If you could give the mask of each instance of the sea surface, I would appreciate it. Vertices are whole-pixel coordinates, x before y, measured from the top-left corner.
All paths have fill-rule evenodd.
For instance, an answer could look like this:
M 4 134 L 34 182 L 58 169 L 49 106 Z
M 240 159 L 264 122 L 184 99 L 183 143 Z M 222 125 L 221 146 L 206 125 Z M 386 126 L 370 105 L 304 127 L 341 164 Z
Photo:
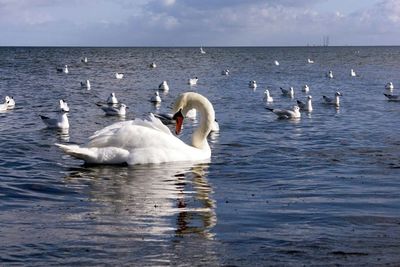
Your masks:
M 57 48 L 1 47 L 0 52 L 0 97 L 2 102 L 6 95 L 14 96 L 16 109 L 0 113 L 0 266 L 315 266 L 400 266 L 400 102 L 389 102 L 384 95 L 386 82 L 394 82 L 394 94 L 400 93 L 400 47 L 203 47 L 207 54 L 201 54 L 198 47 L 182 48 Z M 189 162 L 132 166 L 85 166 L 82 162 L 64 154 L 53 144 L 58 143 L 82 144 L 97 130 L 123 119 L 146 118 L 150 112 L 169 113 L 176 96 L 185 91 L 195 91 L 207 97 L 214 106 L 221 131 L 209 137 L 212 154 L 211 163 L 197 164 Z M 297 99 L 305 100 L 307 94 L 300 89 L 305 84 L 309 85 L 314 107 L 312 114 L 303 112 L 300 120 L 282 120 L 265 108 L 267 104 L 263 102 L 264 90 L 268 88 L 274 98 L 271 108 L 292 108 Z M 46 128 L 39 115 L 56 117 L 59 99 L 65 99 L 70 107 L 68 132 L 59 132 Z M 107 117 L 95 103 L 105 100 L 112 91 L 129 109 L 126 118 Z M 162 104 L 155 107 L 149 100 L 163 80 L 169 81 L 169 93 L 161 92 Z M 185 120 L 183 133 L 178 137 L 189 142 L 192 131 L 198 126 L 198 120 Z M 339 108 L 323 104 L 322 95 L 333 96 L 337 90 L 343 94 Z M 295 95 L 292 99 L 281 95 L 280 87 L 287 88 L 294 86 Z M 186 81 L 194 76 L 199 78 L 197 86 L 189 86 Z M 56 67 L 69 66 L 69 74 L 57 73 Z M 91 91 L 81 87 L 80 82 L 88 79 L 91 83 Z M 258 87 L 254 90 L 248 87 L 249 80 L 257 80 Z M 114 72 L 124 72 L 124 79 L 116 80 Z M 223 69 L 230 69 L 230 76 L 220 75 Z M 330 69 L 335 78 L 329 79 L 324 76 Z M 350 78 L 350 69 L 354 69 L 359 76 Z M 151 62 L 158 64 L 156 68 L 149 68 Z M 314 60 L 314 64 L 307 64 L 307 58 Z M 80 61 L 85 57 L 89 58 L 86 64 Z

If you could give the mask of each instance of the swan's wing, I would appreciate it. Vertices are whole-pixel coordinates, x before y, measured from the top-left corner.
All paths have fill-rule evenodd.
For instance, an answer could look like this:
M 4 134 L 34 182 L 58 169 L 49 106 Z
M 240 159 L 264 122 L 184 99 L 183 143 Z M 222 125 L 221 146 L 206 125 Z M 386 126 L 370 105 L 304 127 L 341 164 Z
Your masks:
M 118 122 L 97 131 L 91 136 L 89 138 L 88 147 L 101 147 L 110 146 L 123 147 L 127 146 L 132 147 L 139 147 L 148 145 L 149 141 L 139 141 L 145 137 L 150 137 L 145 140 L 158 139 L 154 141 L 157 143 L 160 141 L 160 137 L 167 136 L 174 137 L 168 127 L 163 124 L 159 119 L 155 118 L 153 114 L 150 114 L 149 120 L 136 119 L 132 121 L 128 121 Z

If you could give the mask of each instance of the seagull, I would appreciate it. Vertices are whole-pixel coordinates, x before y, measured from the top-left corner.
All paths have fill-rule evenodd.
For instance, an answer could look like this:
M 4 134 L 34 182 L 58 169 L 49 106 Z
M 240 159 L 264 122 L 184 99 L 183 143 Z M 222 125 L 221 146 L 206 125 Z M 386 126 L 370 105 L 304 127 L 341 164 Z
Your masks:
M 276 60 L 275 59 L 274 63 L 277 67 L 278 66 L 281 64 Z
M 83 57 L 85 58 L 81 59 L 81 62 L 85 63 L 89 62 L 88 61 L 87 57 Z
M 333 77 L 333 73 L 331 70 L 327 72 L 329 73 L 326 74 L 326 77 L 332 79 Z
M 196 76 L 195 78 L 191 78 L 188 80 L 188 84 L 191 85 L 197 85 L 198 79 Z
M 86 88 L 88 90 L 92 89 L 91 88 L 90 82 L 91 81 L 87 80 L 84 82 L 80 82 L 82 88 Z
M 339 107 L 340 103 L 339 97 L 343 95 L 339 92 L 336 92 L 334 98 L 326 97 L 328 96 L 323 96 L 323 98 L 325 102 L 324 102 L 325 104 L 334 105 L 337 107 Z
M 309 58 L 308 58 L 307 62 L 310 64 L 313 64 L 315 62 Z
M 273 97 L 271 97 L 268 89 L 266 89 L 264 93 L 264 98 L 263 98 L 265 102 L 270 103 L 274 102 L 273 101 Z
M 388 99 L 390 101 L 400 101 L 400 95 L 396 95 L 388 94 L 384 93 L 384 94 Z
M 40 115 L 41 118 L 44 123 L 48 128 L 57 129 L 68 129 L 69 127 L 69 123 L 68 118 L 66 112 L 70 110 L 67 104 L 64 100 L 59 100 L 60 105 L 60 109 L 58 117 L 54 118 L 50 118 L 46 116 Z
M 394 86 L 392 82 L 388 82 L 385 86 L 385 89 L 392 91 L 394 88 Z
M 157 90 L 154 95 L 151 97 L 150 101 L 154 103 L 161 103 L 162 100 L 161 99 Z
M 290 96 L 288 97 L 293 98 L 294 96 L 294 88 L 292 87 L 289 88 L 289 90 L 285 89 L 281 87 L 280 88 L 282 92 L 282 95 L 286 96 Z
M 164 80 L 159 86 L 158 89 L 161 90 L 165 91 L 169 91 L 169 86 L 167 82 L 167 81 Z
M 68 66 L 66 65 L 62 68 L 56 68 L 57 72 L 62 72 L 68 74 L 69 73 Z
M 153 62 L 150 64 L 150 68 L 156 68 L 157 66 L 155 62 Z
M 61 112 L 57 118 L 50 118 L 46 116 L 40 115 L 41 118 L 48 128 L 59 129 L 68 129 L 69 127 L 69 123 L 68 118 L 66 113 L 62 112 Z
M 253 81 L 249 81 L 249 87 L 255 89 L 257 88 L 257 83 L 254 79 Z
M 228 76 L 229 74 L 229 69 L 226 69 L 222 71 L 221 74 L 221 75 Z
M 6 96 L 5 99 L 5 104 L 7 104 L 7 110 L 9 110 L 14 109 L 15 105 L 15 102 L 12 96 L 10 97 L 11 96 Z
M 278 109 L 274 109 L 266 107 L 266 108 L 278 116 L 278 118 L 283 119 L 297 119 L 301 117 L 300 110 L 300 109 L 297 105 L 293 105 L 293 110 Z
M 118 104 L 118 101 L 116 97 L 114 92 L 112 92 L 107 99 L 107 104 L 111 105 Z
M 302 91 L 306 93 L 308 93 L 310 89 L 308 85 L 306 84 L 302 87 Z
M 125 116 L 126 114 L 126 109 L 128 109 L 128 108 L 125 104 L 121 104 L 119 107 L 109 106 L 101 106 L 101 108 L 105 113 L 106 115 L 111 116 Z
M 350 76 L 352 77 L 356 77 L 357 76 L 355 71 L 352 69 L 350 71 Z
M 9 105 L 10 97 L 8 96 L 5 97 L 5 102 L 2 104 L 0 104 L 0 111 L 5 111 L 10 109 L 8 105 Z
M 59 102 L 60 110 L 64 112 L 69 112 L 70 110 L 70 109 L 67 102 L 64 100 L 63 99 L 59 100 Z
M 308 112 L 312 112 L 313 109 L 312 104 L 312 96 L 310 95 L 308 96 L 307 97 L 307 102 L 305 103 L 299 100 L 297 100 L 297 103 L 300 109 Z
M 121 73 L 116 72 L 115 75 L 116 79 L 122 79 L 124 75 L 125 74 Z

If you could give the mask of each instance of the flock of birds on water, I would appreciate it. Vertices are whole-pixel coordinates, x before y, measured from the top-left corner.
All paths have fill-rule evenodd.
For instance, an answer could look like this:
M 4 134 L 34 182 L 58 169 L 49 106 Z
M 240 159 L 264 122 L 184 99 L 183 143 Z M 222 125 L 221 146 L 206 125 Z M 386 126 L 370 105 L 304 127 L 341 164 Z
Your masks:
M 94 133 L 86 144 L 81 146 L 68 144 L 55 144 L 67 154 L 91 164 L 126 164 L 130 165 L 182 161 L 196 161 L 210 159 L 211 151 L 207 141 L 207 136 L 212 132 L 219 131 L 219 126 L 215 118 L 215 113 L 211 102 L 199 93 L 189 92 L 180 95 L 174 105 L 173 114 L 151 114 L 148 120 L 137 119 L 130 121 L 117 122 Z M 308 94 L 305 102 L 297 100 L 297 104 L 290 109 L 282 109 L 268 107 L 274 100 L 268 89 L 265 90 L 263 99 L 266 109 L 276 114 L 279 119 L 298 119 L 302 116 L 300 111 L 311 113 L 313 109 L 309 86 L 305 84 L 301 90 Z M 70 126 L 67 115 L 70 110 L 68 104 L 64 99 L 59 99 L 59 115 L 54 118 L 40 115 L 43 122 L 48 128 L 63 130 L 68 130 Z M 201 114 L 201 120 L 199 125 L 192 135 L 192 145 L 188 145 L 175 136 L 166 125 L 174 124 L 176 134 L 180 134 L 183 118 L 195 119 L 198 110 Z M 119 102 L 113 91 L 104 102 L 95 103 L 109 116 L 125 116 L 128 108 L 125 104 Z M 338 90 L 333 97 L 323 96 L 323 104 L 339 107 L 341 94 Z M 385 95 L 389 101 L 400 101 L 400 95 L 393 94 L 394 86 L 392 82 L 388 82 L 385 86 L 386 91 Z M 5 102 L 0 105 L 0 112 L 11 110 L 15 108 L 16 104 L 12 96 L 5 96 Z M 280 87 L 281 94 L 286 97 L 293 98 L 295 94 L 293 86 L 287 89 Z M 155 104 L 159 104 L 162 100 L 157 90 L 149 100 Z M 163 81 L 158 87 L 158 91 L 169 92 L 169 87 L 167 81 Z M 57 73 L 69 74 L 68 64 L 61 68 L 56 68 Z M 80 82 L 81 87 L 89 90 L 91 89 L 90 80 Z M 187 83 L 191 86 L 197 85 L 198 77 L 188 79 Z M 253 80 L 248 83 L 249 88 L 257 89 L 257 82 Z M 125 74 L 116 72 L 115 79 L 123 79 Z M 229 69 L 223 69 L 220 74 L 226 76 L 230 75 Z M 327 71 L 326 77 L 331 80 L 334 76 L 332 71 Z M 349 73 L 352 78 L 358 75 L 352 68 Z M 152 62 L 148 67 L 157 68 L 156 63 Z M 306 63 L 313 65 L 314 61 L 309 58 Z M 86 56 L 81 61 L 86 64 L 88 60 Z M 275 59 L 274 64 L 279 67 L 279 62 Z M 205 53 L 204 49 L 200 48 L 201 55 Z

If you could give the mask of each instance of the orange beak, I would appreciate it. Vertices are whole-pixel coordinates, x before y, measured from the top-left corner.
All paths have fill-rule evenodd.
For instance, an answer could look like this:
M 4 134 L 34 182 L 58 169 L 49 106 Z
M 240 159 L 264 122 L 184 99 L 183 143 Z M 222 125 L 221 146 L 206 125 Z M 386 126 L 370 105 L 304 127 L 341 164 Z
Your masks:
M 179 135 L 182 129 L 183 120 L 184 118 L 182 113 L 180 108 L 180 110 L 176 113 L 174 114 L 173 118 L 176 122 L 176 129 L 175 131 L 177 135 Z

